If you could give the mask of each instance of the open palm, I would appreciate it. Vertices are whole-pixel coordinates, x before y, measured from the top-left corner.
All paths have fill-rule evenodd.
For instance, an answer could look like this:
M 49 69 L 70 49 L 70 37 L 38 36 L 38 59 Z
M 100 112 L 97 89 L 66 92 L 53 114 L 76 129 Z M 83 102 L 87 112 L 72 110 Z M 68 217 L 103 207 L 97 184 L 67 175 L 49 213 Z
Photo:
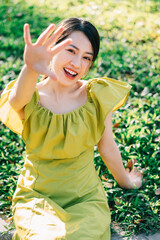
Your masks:
M 26 66 L 39 74 L 46 75 L 50 77 L 55 80 L 57 79 L 55 73 L 50 70 L 49 66 L 50 62 L 55 54 L 56 54 L 70 44 L 71 44 L 72 40 L 71 39 L 67 39 L 58 44 L 54 46 L 54 44 L 63 32 L 63 27 L 59 27 L 54 33 L 52 33 L 55 28 L 54 24 L 49 25 L 49 27 L 40 35 L 35 43 L 32 43 L 31 38 L 29 26 L 29 24 L 25 24 L 24 27 L 24 37 L 25 45 L 24 56 L 23 56 L 25 64 L 28 65 Z

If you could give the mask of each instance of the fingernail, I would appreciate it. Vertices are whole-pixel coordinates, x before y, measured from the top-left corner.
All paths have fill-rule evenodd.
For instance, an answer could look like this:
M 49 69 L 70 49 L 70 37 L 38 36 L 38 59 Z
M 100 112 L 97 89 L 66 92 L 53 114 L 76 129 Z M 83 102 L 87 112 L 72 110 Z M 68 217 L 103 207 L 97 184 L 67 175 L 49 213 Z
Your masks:
M 56 25 L 52 23 L 51 25 L 50 23 L 50 27 L 52 27 Z
M 68 39 L 67 39 L 71 44 L 72 40 L 71 38 L 70 38 Z

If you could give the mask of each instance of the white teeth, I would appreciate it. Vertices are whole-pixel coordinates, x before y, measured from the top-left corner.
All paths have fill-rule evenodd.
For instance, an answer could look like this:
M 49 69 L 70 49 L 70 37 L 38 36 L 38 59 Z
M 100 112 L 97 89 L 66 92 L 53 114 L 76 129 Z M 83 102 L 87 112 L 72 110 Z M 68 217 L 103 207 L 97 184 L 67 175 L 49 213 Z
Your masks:
M 65 71 L 69 72 L 70 74 L 74 76 L 78 74 L 70 70 L 65 68 Z

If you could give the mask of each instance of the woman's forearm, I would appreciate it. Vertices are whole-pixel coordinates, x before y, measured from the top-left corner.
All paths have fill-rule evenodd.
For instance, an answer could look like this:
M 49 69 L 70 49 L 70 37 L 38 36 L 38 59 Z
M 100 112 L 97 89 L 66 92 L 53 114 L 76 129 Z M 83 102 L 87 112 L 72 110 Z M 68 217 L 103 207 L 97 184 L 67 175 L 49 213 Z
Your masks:
M 111 149 L 106 150 L 105 153 L 101 154 L 101 156 L 105 164 L 108 168 L 114 177 L 115 179 L 122 188 L 124 188 L 128 189 L 133 188 L 133 185 L 130 180 L 123 165 L 123 164 L 120 152 L 115 142 Z
M 20 110 L 30 101 L 35 90 L 37 81 L 39 74 L 38 74 L 30 69 L 25 65 L 24 65 L 18 77 L 15 87 L 11 92 L 9 97 L 9 101 L 11 105 L 14 109 L 18 111 Z

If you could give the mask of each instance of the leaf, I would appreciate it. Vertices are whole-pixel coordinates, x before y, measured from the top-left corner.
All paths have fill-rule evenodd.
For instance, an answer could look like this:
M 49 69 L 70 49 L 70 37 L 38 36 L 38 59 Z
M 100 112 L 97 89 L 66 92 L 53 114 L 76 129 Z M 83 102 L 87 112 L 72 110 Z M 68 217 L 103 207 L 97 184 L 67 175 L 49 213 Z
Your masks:
M 115 204 L 119 206 L 120 204 L 121 206 L 120 200 L 122 200 L 118 197 L 115 197 L 116 201 L 115 199 Z
M 135 223 L 145 222 L 147 220 L 145 219 L 137 219 L 139 220 L 134 220 L 134 224 Z
M 134 159 L 131 159 L 131 161 L 130 159 L 126 165 L 126 168 L 130 168 L 128 169 L 132 170 L 134 166 Z
M 107 179 L 104 174 L 103 176 L 102 174 L 101 178 L 102 180 L 107 181 L 108 181 L 108 177 Z
M 152 103 L 146 99 L 141 99 L 144 101 L 150 104 Z
M 113 184 L 108 182 L 104 182 L 102 183 L 106 186 L 104 187 L 111 188 L 113 187 Z
M 14 217 L 14 216 L 11 217 L 6 220 L 6 222 L 10 222 Z
M 99 166 L 97 170 L 96 171 L 98 175 L 99 175 L 101 167 Z
M 12 198 L 9 196 L 7 197 L 8 201 L 12 201 Z
M 160 136 L 159 136 L 155 138 L 154 141 L 154 142 L 158 142 L 159 144 L 160 140 Z
M 119 127 L 119 123 L 115 123 L 114 126 L 114 128 L 118 128 Z
M 145 87 L 141 93 L 141 96 L 144 96 L 148 94 L 149 92 L 149 91 L 148 87 Z

